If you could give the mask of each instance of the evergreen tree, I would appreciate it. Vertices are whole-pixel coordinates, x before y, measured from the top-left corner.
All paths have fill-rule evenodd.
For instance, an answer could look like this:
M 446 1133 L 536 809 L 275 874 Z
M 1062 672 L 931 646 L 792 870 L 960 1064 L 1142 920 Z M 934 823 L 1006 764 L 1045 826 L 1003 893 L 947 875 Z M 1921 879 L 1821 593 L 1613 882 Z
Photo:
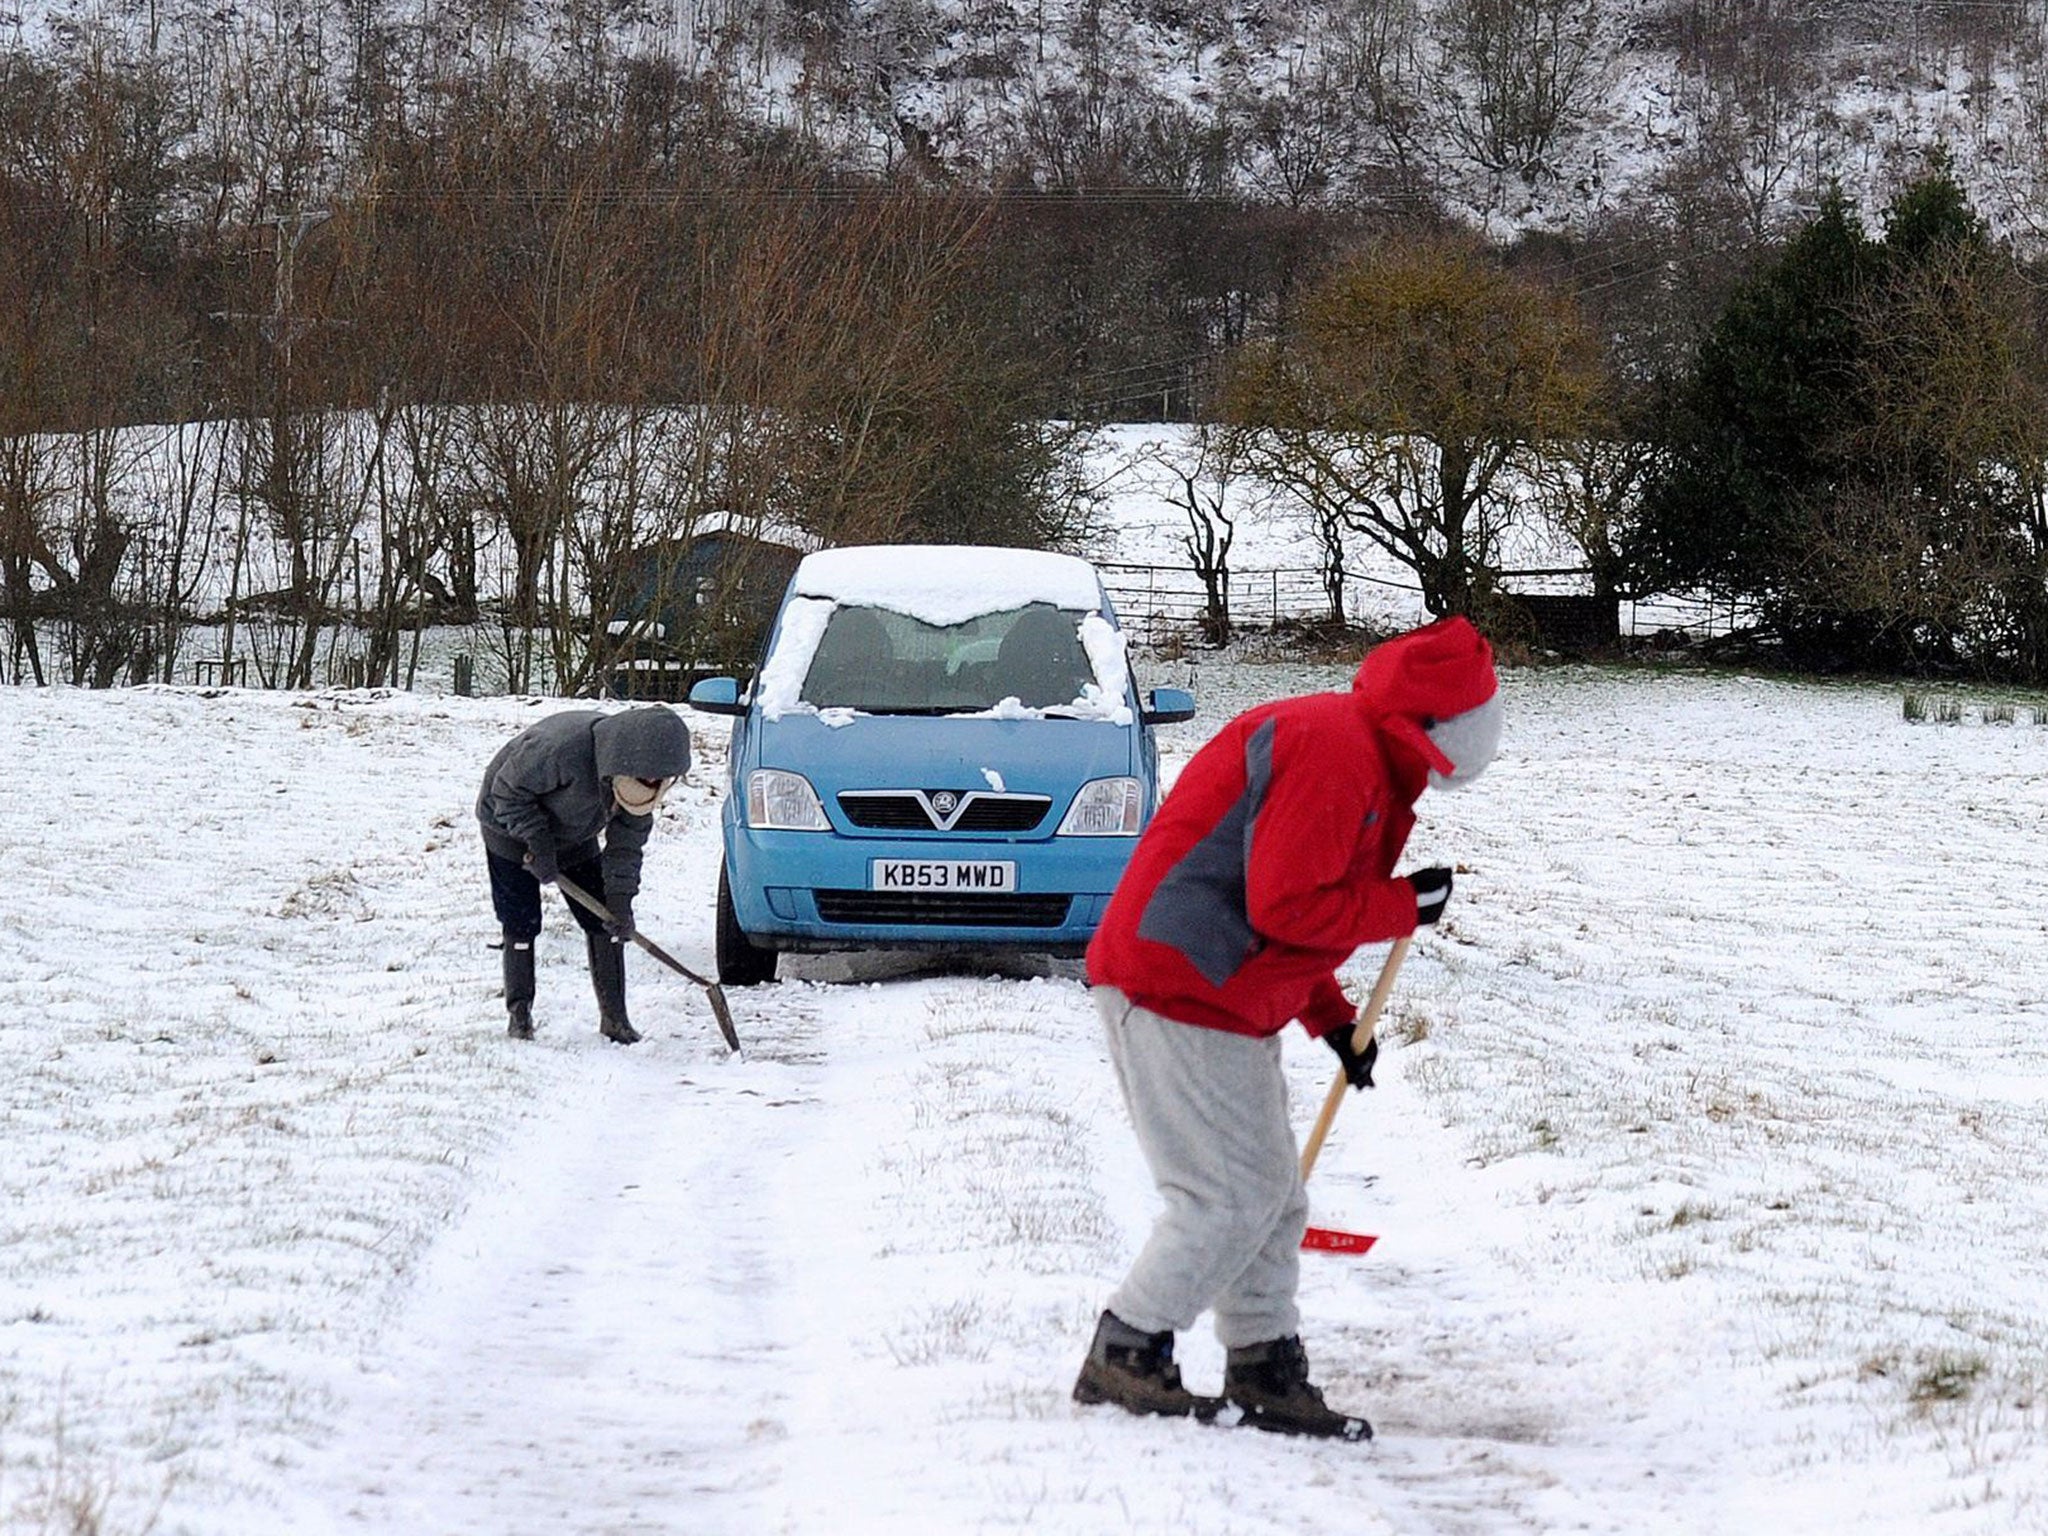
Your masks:
M 1660 587 L 1699 588 L 1752 600 L 1792 661 L 1815 668 L 1917 669 L 2022 664 L 1987 630 L 1987 613 L 2014 608 L 2009 593 L 2028 591 L 2039 566 L 2018 488 L 2036 481 L 2043 448 L 2039 380 L 2029 377 L 2027 359 L 2036 354 L 2011 258 L 1997 249 L 1942 158 L 1886 208 L 1883 239 L 1873 242 L 1839 194 L 1729 301 L 1685 376 L 1666 392 L 1659 464 L 1645 491 L 1643 531 Z
M 1738 290 L 1698 352 L 1691 374 L 1669 387 L 1663 419 L 1664 460 L 1645 491 L 1644 546 L 1659 583 L 1669 589 L 1700 586 L 1765 600 L 1780 591 L 1796 563 L 1806 506 L 1840 472 L 1830 453 L 1852 411 L 1860 345 L 1854 302 L 1877 265 L 1877 254 L 1846 199 L 1837 190 L 1773 263 Z

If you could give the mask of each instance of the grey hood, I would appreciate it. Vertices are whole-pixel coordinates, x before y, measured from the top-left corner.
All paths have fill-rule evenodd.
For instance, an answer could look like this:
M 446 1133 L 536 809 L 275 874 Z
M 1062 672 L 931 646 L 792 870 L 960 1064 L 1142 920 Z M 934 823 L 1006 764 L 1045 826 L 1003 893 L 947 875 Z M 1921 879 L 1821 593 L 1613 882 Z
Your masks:
M 624 776 L 649 779 L 681 778 L 692 764 L 687 725 L 674 710 L 663 704 L 606 716 L 593 726 L 595 765 L 601 778 Z

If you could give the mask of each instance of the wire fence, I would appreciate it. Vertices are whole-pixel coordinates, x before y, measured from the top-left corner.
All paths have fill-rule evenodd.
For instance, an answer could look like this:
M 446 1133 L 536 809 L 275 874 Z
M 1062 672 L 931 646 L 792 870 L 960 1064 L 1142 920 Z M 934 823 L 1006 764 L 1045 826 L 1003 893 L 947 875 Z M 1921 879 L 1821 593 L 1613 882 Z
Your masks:
M 1152 645 L 1201 631 L 1210 606 L 1207 588 L 1191 566 L 1096 562 L 1106 590 L 1124 628 Z M 1275 628 L 1284 621 L 1327 616 L 1330 606 L 1320 571 L 1309 568 L 1269 568 L 1230 572 L 1228 584 L 1227 609 L 1232 626 L 1239 628 Z
M 1150 649 L 1211 640 L 1207 588 L 1191 565 L 1095 561 L 1123 628 L 1135 642 Z M 1233 632 L 1256 632 L 1327 623 L 1331 603 L 1319 568 L 1297 566 L 1248 568 L 1230 572 L 1228 610 Z M 1620 603 L 1614 621 L 1620 635 L 1644 642 L 1696 643 L 1750 627 L 1757 619 L 1749 604 L 1675 594 Z M 282 653 L 260 624 L 245 617 L 234 657 L 222 657 L 225 637 L 215 625 L 195 623 L 184 636 L 177 677 L 204 686 L 275 686 L 282 673 Z M 494 669 L 489 656 L 501 638 L 494 623 L 433 629 L 419 659 L 427 686 L 452 688 L 457 694 L 497 691 L 506 686 L 501 667 Z M 1354 627 L 1390 633 L 1428 618 L 1418 583 L 1348 568 L 1343 572 L 1345 620 Z M 361 687 L 373 683 L 366 658 L 367 637 L 359 627 L 342 621 L 320 657 L 315 673 L 328 687 Z M 61 635 L 53 630 L 42 638 L 51 656 L 62 654 Z M 0 681 L 10 680 L 5 657 L 0 655 Z M 1554 576 L 1572 573 L 1524 572 L 1504 575 Z M 18 658 L 12 680 L 21 680 Z M 544 668 L 534 685 L 547 682 Z
M 1125 630 L 1149 646 L 1196 637 L 1208 628 L 1209 594 L 1200 576 L 1191 566 L 1097 561 L 1106 589 Z M 1309 567 L 1271 567 L 1230 571 L 1226 607 L 1232 630 L 1272 630 L 1286 624 L 1322 622 L 1331 616 L 1331 602 L 1321 569 Z M 1716 638 L 1750 626 L 1756 617 L 1749 604 L 1688 594 L 1621 601 L 1616 618 L 1620 635 L 1633 638 L 1668 636 L 1690 642 Z M 1393 626 L 1427 617 L 1419 583 L 1346 568 L 1343 573 L 1345 621 L 1353 624 Z M 1548 570 L 1500 573 L 1505 577 L 1567 577 L 1586 573 Z

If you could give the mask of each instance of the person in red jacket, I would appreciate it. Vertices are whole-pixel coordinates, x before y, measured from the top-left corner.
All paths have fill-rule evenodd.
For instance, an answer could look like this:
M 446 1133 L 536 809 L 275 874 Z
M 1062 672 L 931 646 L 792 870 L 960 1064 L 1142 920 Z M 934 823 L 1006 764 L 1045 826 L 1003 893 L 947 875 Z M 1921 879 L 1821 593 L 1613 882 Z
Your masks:
M 1239 715 L 1191 759 L 1140 841 L 1087 954 L 1087 972 L 1123 1097 L 1165 1207 L 1128 1275 L 1110 1297 L 1072 1394 L 1079 1403 L 1115 1403 L 1135 1413 L 1212 1417 L 1228 1403 L 1257 1428 L 1358 1440 L 1371 1436 L 1366 1420 L 1329 1409 L 1309 1376 L 1295 1299 L 1308 1206 L 1286 1102 L 1279 1033 L 1294 1018 L 1335 1051 L 1354 1087 L 1370 1086 L 1375 1045 L 1354 1053 L 1349 1039 L 1354 1010 L 1334 974 L 1359 946 L 1395 940 L 1440 917 L 1453 887 L 1448 868 L 1393 875 L 1425 787 L 1468 784 L 1490 761 L 1499 743 L 1501 708 L 1490 646 L 1466 619 L 1450 617 L 1387 641 L 1366 654 L 1350 691 L 1277 701 Z M 1227 1355 L 1222 1399 L 1189 1393 L 1173 1360 L 1174 1335 L 1210 1309 Z

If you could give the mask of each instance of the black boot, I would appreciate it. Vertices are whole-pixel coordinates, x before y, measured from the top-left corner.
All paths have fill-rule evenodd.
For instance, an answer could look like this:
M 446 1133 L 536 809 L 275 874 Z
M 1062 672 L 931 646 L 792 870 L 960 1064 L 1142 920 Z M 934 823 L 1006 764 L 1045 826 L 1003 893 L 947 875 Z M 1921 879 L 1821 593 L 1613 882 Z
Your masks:
M 535 960 L 532 940 L 516 941 L 507 933 L 503 943 L 504 996 L 508 1014 L 508 1035 L 513 1039 L 529 1040 L 534 1037 L 531 1009 L 535 994 Z
M 623 945 L 600 933 L 589 933 L 586 937 L 591 974 L 600 1012 L 600 1033 L 606 1038 L 622 1044 L 637 1043 L 642 1037 L 628 1020 L 625 999 L 625 962 Z
M 1227 1351 L 1224 1387 L 1225 1400 L 1242 1410 L 1247 1425 L 1283 1433 L 1355 1440 L 1371 1439 L 1372 1429 L 1365 1419 L 1339 1414 L 1326 1406 L 1321 1391 L 1309 1381 L 1307 1356 L 1298 1335 Z
M 1173 1360 L 1173 1332 L 1145 1333 L 1105 1310 L 1071 1395 L 1080 1404 L 1114 1403 L 1132 1413 L 1209 1419 L 1218 1411 L 1220 1400 L 1196 1396 L 1183 1387 L 1178 1367 Z

